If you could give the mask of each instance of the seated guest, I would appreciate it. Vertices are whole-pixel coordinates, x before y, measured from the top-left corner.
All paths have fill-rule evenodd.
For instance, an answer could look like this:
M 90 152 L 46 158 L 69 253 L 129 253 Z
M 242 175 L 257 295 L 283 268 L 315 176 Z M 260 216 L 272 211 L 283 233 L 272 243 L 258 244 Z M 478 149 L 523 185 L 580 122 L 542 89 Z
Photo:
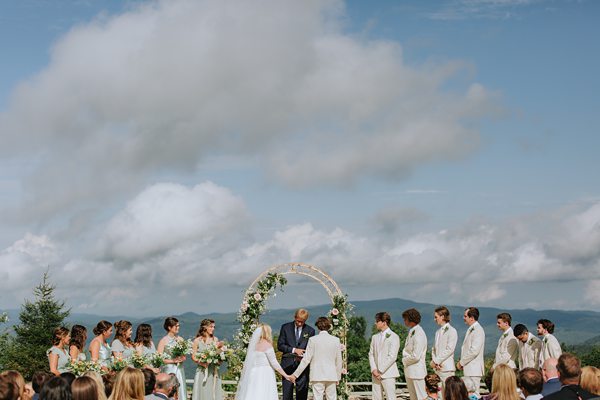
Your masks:
M 98 389 L 96 381 L 92 378 L 87 376 L 82 376 L 75 379 L 71 385 L 72 400 L 98 400 Z
M 456 376 L 449 376 L 445 382 L 443 396 L 444 400 L 468 400 L 468 395 L 467 390 L 464 383 L 462 379 Z
M 441 381 L 440 377 L 437 374 L 431 373 L 425 377 L 425 390 L 427 394 L 426 400 L 438 400 L 439 385 Z
M 144 377 L 142 372 L 136 368 L 126 367 L 117 374 L 114 386 L 109 400 L 144 400 Z
M 575 355 L 568 353 L 563 353 L 558 360 L 557 367 L 559 379 L 562 385 L 561 389 L 559 391 L 543 397 L 548 400 L 586 400 L 596 396 L 582 388 L 579 384 L 581 375 L 581 364 L 579 359 Z
M 86 371 L 83 376 L 87 376 L 93 379 L 96 383 L 96 387 L 98 391 L 98 400 L 107 400 L 106 392 L 105 391 L 104 382 L 101 375 L 97 372 L 93 371 Z
M 542 367 L 542 373 L 544 382 L 542 391 L 542 395 L 545 397 L 560 390 L 561 386 L 558 376 L 557 366 L 558 360 L 554 358 L 550 358 L 545 360 Z
M 587 366 L 582 368 L 582 372 L 580 382 L 580 386 L 585 390 L 597 396 L 600 396 L 600 369 L 592 366 Z
M 153 393 L 156 383 L 156 377 L 154 371 L 150 369 L 146 368 L 145 367 L 142 371 L 144 375 L 145 395 L 145 399 L 148 399 L 148 395 L 149 396 Z
M 517 379 L 514 370 L 506 364 L 499 364 L 494 370 L 492 380 L 492 389 L 489 398 L 493 400 L 521 400 L 517 391 Z
M 173 384 L 174 382 L 171 378 L 169 374 L 165 373 L 157 373 L 155 379 L 156 383 L 155 384 L 154 391 L 152 394 L 145 396 L 145 400 L 168 400 L 171 392 L 173 391 Z
M 0 374 L 0 399 L 5 400 L 19 400 L 19 389 L 17 385 L 11 380 L 6 376 Z
M 1 376 L 10 381 L 16 385 L 18 389 L 18 395 L 21 400 L 30 400 L 33 395 L 28 389 L 26 385 L 23 377 L 18 371 L 12 370 L 1 372 L 0 376 Z
M 62 378 L 58 376 L 53 377 L 45 383 L 40 393 L 40 400 L 70 400 L 72 399 L 70 387 L 68 383 Z
M 534 368 L 525 368 L 519 372 L 519 385 L 524 396 L 526 400 L 538 400 L 542 398 L 543 378 L 541 372 Z
M 32 379 L 32 387 L 34 394 L 31 400 L 39 400 L 39 394 L 44 385 L 52 376 L 48 373 L 44 371 L 38 371 L 33 374 Z

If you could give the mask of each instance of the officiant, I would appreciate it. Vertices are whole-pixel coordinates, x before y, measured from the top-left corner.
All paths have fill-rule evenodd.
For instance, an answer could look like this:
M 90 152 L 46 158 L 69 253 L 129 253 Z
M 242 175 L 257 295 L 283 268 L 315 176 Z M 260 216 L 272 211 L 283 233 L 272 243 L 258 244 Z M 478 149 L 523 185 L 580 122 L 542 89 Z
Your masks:
M 308 343 L 308 339 L 315 335 L 315 329 L 306 324 L 309 314 L 307 310 L 303 309 L 299 309 L 295 312 L 294 321 L 282 325 L 277 344 L 277 349 L 282 352 L 281 366 L 287 374 L 291 374 L 295 371 L 303 357 Z M 308 395 L 309 373 L 309 366 L 303 372 L 296 380 L 295 384 L 296 396 L 296 400 L 307 400 Z M 283 400 L 293 400 L 294 384 L 284 379 L 282 383 Z

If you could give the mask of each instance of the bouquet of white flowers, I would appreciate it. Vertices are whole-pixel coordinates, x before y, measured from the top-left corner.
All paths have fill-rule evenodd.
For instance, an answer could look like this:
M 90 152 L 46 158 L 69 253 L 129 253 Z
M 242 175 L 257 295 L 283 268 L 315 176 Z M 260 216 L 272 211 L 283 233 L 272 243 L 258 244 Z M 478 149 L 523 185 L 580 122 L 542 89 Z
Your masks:
M 227 361 L 233 353 L 233 349 L 232 351 L 225 342 L 217 342 L 209 344 L 207 348 L 202 351 L 198 352 L 195 357 L 199 362 L 207 364 L 205 368 L 206 370 L 210 365 L 218 366 L 222 363 Z M 204 381 L 206 381 L 208 373 L 204 375 Z
M 148 356 L 148 363 L 154 367 L 155 368 L 159 368 L 165 364 L 164 359 L 165 361 L 165 355 L 156 352 Z
M 128 358 L 128 362 L 136 368 L 140 369 L 149 364 L 148 357 L 140 354 L 136 351 Z
M 113 371 L 118 372 L 127 367 L 129 365 L 128 364 L 127 360 L 124 360 L 120 358 L 117 358 L 113 357 L 110 364 L 110 369 Z
M 79 377 L 89 371 L 93 371 L 102 374 L 103 372 L 99 364 L 92 361 L 80 360 L 75 361 L 71 361 L 67 364 L 66 368 L 75 375 Z
M 186 340 L 181 338 L 173 344 L 169 346 L 166 346 L 165 351 L 172 358 L 170 359 L 175 359 L 179 357 L 187 355 L 191 353 L 192 343 L 190 340 Z

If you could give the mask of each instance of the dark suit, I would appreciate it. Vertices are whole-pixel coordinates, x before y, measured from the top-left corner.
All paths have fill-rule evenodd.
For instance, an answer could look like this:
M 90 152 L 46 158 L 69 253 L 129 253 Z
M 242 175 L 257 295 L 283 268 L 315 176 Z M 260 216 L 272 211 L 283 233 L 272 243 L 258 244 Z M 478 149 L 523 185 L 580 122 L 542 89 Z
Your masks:
M 564 385 L 559 391 L 543 397 L 544 400 L 587 400 L 597 396 L 583 389 L 578 385 Z
M 544 382 L 543 387 L 541 394 L 545 397 L 560 390 L 562 385 L 560 382 L 558 377 L 554 377 L 556 378 L 550 378 L 548 381 Z
M 300 363 L 301 358 L 292 353 L 293 348 L 300 349 L 306 349 L 308 342 L 308 338 L 315 335 L 315 330 L 311 327 L 305 324 L 302 329 L 299 339 L 296 340 L 295 322 L 291 322 L 282 325 L 279 336 L 277 346 L 278 350 L 283 353 L 281 362 L 281 366 L 287 374 L 292 374 L 296 369 Z M 308 395 L 309 372 L 309 368 L 307 368 L 297 379 L 295 384 L 296 388 L 296 400 L 306 400 Z M 282 383 L 283 400 L 293 400 L 294 384 L 284 379 Z

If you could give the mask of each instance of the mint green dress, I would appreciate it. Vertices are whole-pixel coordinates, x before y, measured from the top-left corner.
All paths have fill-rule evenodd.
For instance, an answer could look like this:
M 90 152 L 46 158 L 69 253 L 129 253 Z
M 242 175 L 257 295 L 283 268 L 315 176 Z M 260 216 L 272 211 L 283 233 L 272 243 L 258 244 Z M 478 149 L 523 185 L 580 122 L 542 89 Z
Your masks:
M 212 365 L 208 367 L 208 370 L 198 364 L 194 379 L 192 396 L 192 400 L 223 400 L 223 394 L 221 378 L 218 372 L 218 367 Z M 201 352 L 207 349 L 209 345 L 204 343 L 202 340 L 198 340 L 198 347 L 197 351 Z

